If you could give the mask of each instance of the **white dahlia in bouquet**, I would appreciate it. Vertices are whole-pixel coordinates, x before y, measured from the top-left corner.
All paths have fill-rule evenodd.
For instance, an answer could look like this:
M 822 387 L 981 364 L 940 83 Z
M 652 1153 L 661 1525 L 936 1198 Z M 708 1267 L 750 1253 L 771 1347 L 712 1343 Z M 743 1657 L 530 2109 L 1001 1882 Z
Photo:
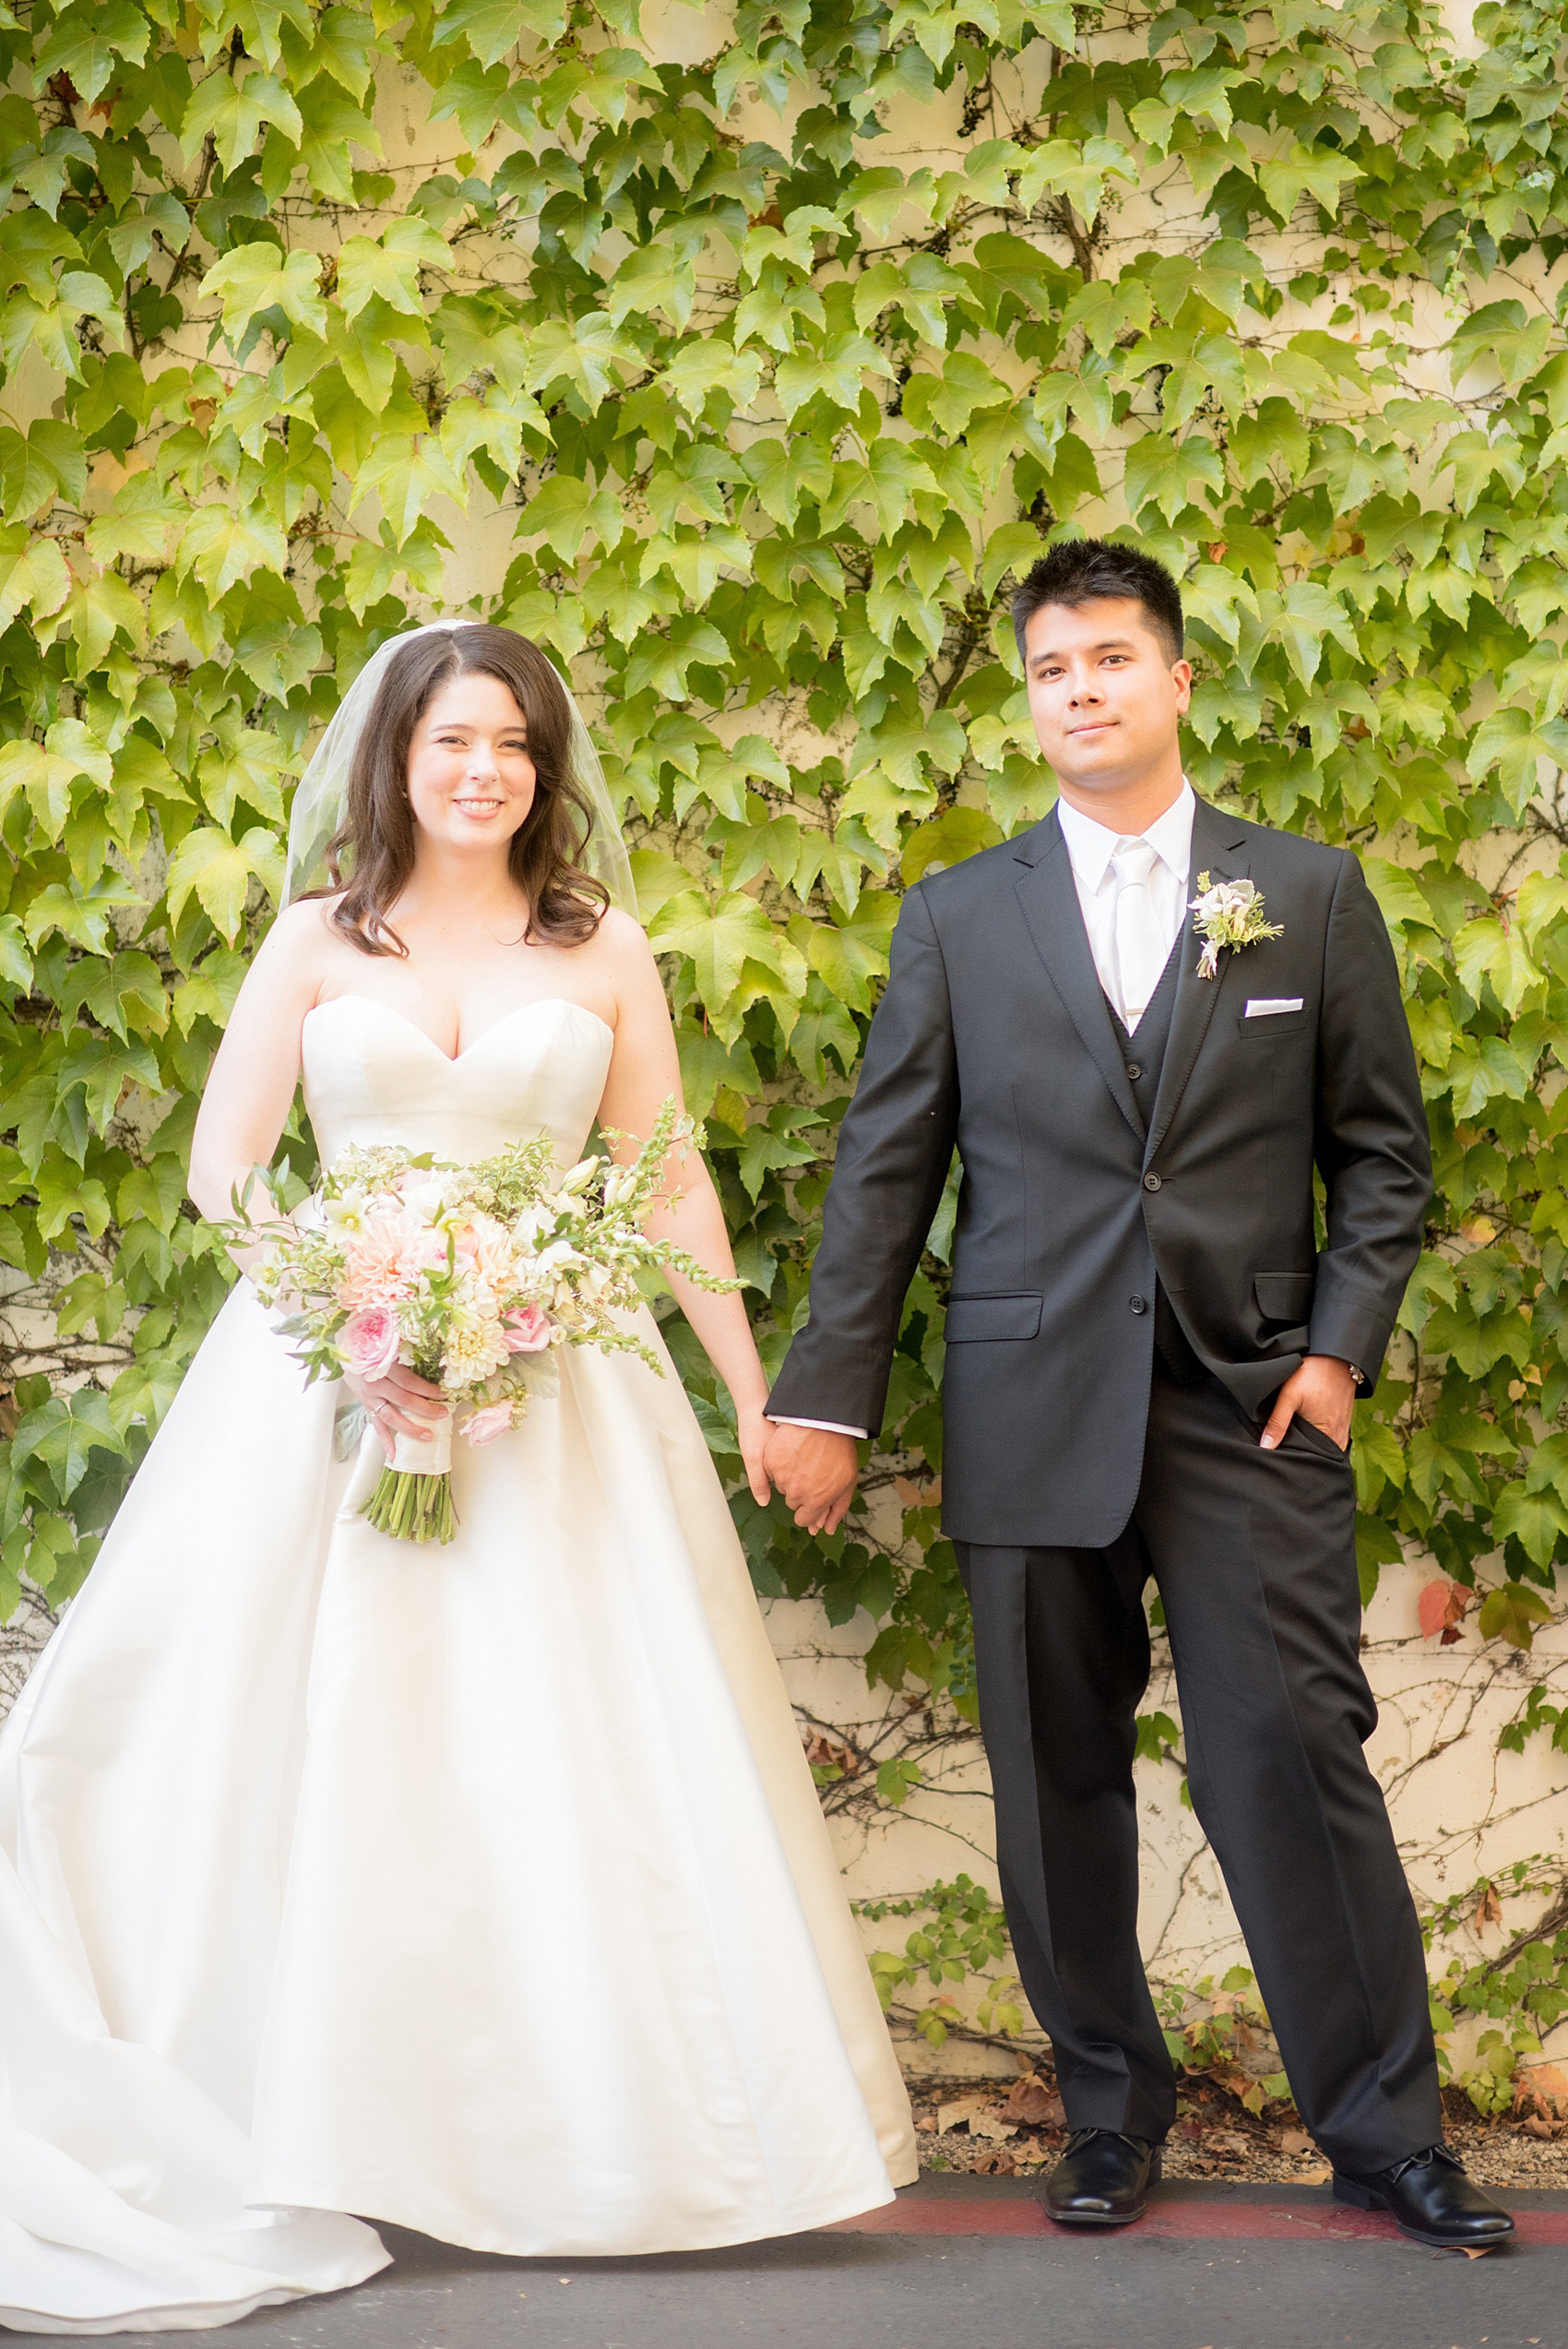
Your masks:
M 426 1441 L 401 1436 L 363 1510 L 374 1525 L 395 1538 L 449 1543 L 455 1529 L 449 1473 L 454 1430 L 474 1444 L 491 1441 L 522 1419 L 532 1393 L 555 1392 L 552 1350 L 567 1344 L 636 1353 L 659 1371 L 659 1358 L 624 1318 L 642 1302 L 637 1275 L 668 1265 L 707 1290 L 737 1285 L 707 1273 L 674 1244 L 647 1238 L 641 1224 L 664 1192 L 664 1169 L 671 1152 L 695 1146 L 695 1129 L 670 1100 L 633 1163 L 589 1156 L 563 1174 L 545 1135 L 465 1166 L 384 1145 L 347 1151 L 321 1180 L 314 1209 L 287 1222 L 239 1222 L 225 1228 L 232 1242 L 264 1246 L 251 1277 L 263 1304 L 285 1308 L 279 1327 L 309 1377 L 377 1379 L 400 1364 L 444 1389 L 449 1407 Z

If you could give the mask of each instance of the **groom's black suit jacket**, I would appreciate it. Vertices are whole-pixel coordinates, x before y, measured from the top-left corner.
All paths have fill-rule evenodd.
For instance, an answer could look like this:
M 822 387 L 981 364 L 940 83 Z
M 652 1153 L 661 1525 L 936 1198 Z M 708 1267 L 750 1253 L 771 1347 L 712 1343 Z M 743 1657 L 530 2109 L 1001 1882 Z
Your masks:
M 1157 1276 L 1200 1361 L 1254 1415 L 1308 1351 L 1342 1356 L 1375 1378 L 1419 1246 L 1431 1186 L 1430 1146 L 1395 960 L 1381 915 L 1352 854 L 1229 817 L 1200 800 L 1194 817 L 1191 876 L 1252 876 L 1281 936 L 1221 955 L 1217 980 L 1197 976 L 1199 943 L 1186 916 L 1169 1040 L 1146 1134 L 1092 957 L 1065 842 L 1054 813 L 1024 836 L 915 886 L 906 895 L 857 1092 L 842 1127 L 809 1307 L 768 1401 L 771 1413 L 878 1428 L 903 1305 L 956 1146 L 962 1163 L 944 1383 L 944 1530 L 971 1544 L 1106 1546 L 1126 1525 L 1139 1487 L 1152 1369 Z M 1248 1019 L 1248 999 L 1299 997 L 1301 1010 Z M 1314 1237 L 1313 1163 L 1326 1187 L 1324 1246 Z

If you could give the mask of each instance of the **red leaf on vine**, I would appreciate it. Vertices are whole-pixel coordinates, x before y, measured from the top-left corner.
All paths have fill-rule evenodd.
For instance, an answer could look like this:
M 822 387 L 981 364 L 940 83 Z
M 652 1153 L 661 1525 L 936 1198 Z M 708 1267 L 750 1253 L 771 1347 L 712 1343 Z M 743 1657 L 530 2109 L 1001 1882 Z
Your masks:
M 1454 1644 L 1459 1637 L 1457 1627 L 1465 1613 L 1471 1594 L 1461 1585 L 1440 1577 L 1423 1588 L 1418 1598 L 1418 1616 L 1421 1637 L 1430 1638 L 1440 1637 L 1442 1644 Z

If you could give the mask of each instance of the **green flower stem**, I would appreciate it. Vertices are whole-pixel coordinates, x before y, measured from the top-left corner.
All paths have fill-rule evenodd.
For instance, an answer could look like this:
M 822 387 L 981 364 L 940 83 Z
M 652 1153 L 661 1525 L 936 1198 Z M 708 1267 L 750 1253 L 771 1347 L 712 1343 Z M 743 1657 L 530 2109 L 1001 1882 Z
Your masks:
M 378 1530 L 395 1539 L 421 1543 L 451 1544 L 457 1528 L 449 1474 L 399 1472 L 385 1467 L 362 1513 Z

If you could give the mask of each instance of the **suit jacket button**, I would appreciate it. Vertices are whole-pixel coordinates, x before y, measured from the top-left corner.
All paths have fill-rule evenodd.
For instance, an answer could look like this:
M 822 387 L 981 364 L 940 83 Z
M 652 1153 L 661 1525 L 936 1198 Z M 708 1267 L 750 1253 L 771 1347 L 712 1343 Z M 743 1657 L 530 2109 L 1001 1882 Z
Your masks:
M 1141 1295 L 1134 1294 L 1129 1300 L 1132 1312 L 1135 1315 L 1141 1315 L 1146 1311 L 1146 1300 Z
M 1143 1186 L 1147 1192 L 1158 1192 L 1162 1186 L 1162 1177 L 1157 1173 L 1151 1171 L 1143 1176 Z
M 1128 1078 L 1134 1082 L 1140 1079 L 1143 1072 L 1140 1065 L 1134 1062 L 1125 1063 L 1125 1072 Z

